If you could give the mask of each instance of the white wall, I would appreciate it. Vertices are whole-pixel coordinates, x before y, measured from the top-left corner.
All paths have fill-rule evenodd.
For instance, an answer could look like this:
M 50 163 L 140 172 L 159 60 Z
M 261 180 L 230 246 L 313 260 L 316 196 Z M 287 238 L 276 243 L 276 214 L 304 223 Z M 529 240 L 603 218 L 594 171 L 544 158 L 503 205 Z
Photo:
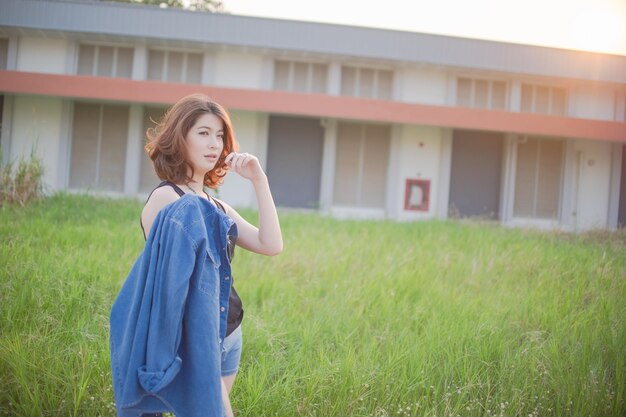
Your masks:
M 61 39 L 38 38 L 26 37 L 20 37 L 17 55 L 17 71 L 37 72 L 61 74 L 66 72 L 68 48 L 68 41 Z
M 36 153 L 43 163 L 44 169 L 44 181 L 49 191 L 55 191 L 60 169 L 66 169 L 59 166 L 59 150 L 61 146 L 61 140 L 63 105 L 63 100 L 58 98 L 47 98 L 20 96 L 15 96 L 14 103 L 13 122 L 11 136 L 11 159 L 16 160 L 23 155 L 26 159 L 30 156 L 31 150 L 35 147 Z
M 575 224 L 577 230 L 584 230 L 607 227 L 611 176 L 611 164 L 612 160 L 611 151 L 612 147 L 610 143 L 588 140 L 575 140 L 574 149 L 577 160 L 575 174 L 577 178 L 577 188 L 575 204 L 576 217 Z
M 395 176 L 390 182 L 394 188 L 390 193 L 394 200 L 390 206 L 395 207 L 397 211 L 389 215 L 399 220 L 415 220 L 436 217 L 438 208 L 439 168 L 441 157 L 441 145 L 443 132 L 443 128 L 409 125 L 398 126 L 398 136 L 391 160 L 391 164 L 396 164 Z M 429 208 L 427 212 L 404 210 L 404 203 L 406 182 L 407 178 L 430 180 Z
M 266 114 L 242 111 L 230 111 L 231 119 L 237 140 L 240 148 L 240 152 L 246 152 L 254 155 L 258 157 L 264 170 L 266 170 L 267 139 L 268 117 Z M 244 179 L 236 173 L 230 172 L 226 176 L 223 184 L 219 189 L 219 197 L 233 207 L 256 207 L 256 199 L 254 191 L 249 180 Z
M 215 55 L 214 66 L 215 64 L 214 72 L 215 71 L 212 81 L 217 85 L 221 87 L 249 88 L 256 89 L 264 88 L 264 60 L 262 55 L 228 52 L 220 52 Z
M 396 75 L 397 79 L 394 96 L 397 100 L 407 102 L 436 105 L 445 105 L 447 97 L 447 75 L 445 71 L 430 69 L 403 68 L 396 71 Z
M 585 87 L 578 87 L 574 89 L 570 99 L 573 100 L 572 106 L 574 112 L 571 116 L 582 118 L 602 120 L 614 120 L 615 112 L 615 93 L 613 89 L 608 87 L 594 87 L 589 86 Z

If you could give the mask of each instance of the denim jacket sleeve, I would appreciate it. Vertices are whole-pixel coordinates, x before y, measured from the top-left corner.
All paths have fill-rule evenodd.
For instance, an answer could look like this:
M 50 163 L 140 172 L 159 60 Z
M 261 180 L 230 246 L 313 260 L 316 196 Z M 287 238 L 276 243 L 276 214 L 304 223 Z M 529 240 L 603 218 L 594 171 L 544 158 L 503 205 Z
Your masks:
M 152 264 L 154 276 L 148 327 L 146 350 L 146 363 L 137 370 L 139 383 L 149 393 L 157 393 L 170 383 L 180 370 L 182 361 L 177 352 L 181 339 L 183 316 L 191 277 L 195 263 L 196 249 L 193 242 L 182 227 L 170 218 L 160 235 L 159 243 L 152 246 L 152 258 L 159 261 Z

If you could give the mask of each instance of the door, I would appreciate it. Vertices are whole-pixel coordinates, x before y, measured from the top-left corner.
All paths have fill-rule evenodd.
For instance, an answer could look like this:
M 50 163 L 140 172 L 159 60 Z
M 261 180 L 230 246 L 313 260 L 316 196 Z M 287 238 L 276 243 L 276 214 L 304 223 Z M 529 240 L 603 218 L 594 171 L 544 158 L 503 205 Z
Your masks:
M 271 116 L 269 124 L 268 152 L 267 161 L 267 173 L 275 203 L 280 206 L 302 208 L 318 208 L 320 186 L 324 131 L 319 119 L 281 116 Z
M 450 188 L 450 215 L 462 217 L 481 217 L 495 219 L 499 218 L 500 198 L 500 189 L 504 135 L 500 133 L 455 130 L 453 136 Z

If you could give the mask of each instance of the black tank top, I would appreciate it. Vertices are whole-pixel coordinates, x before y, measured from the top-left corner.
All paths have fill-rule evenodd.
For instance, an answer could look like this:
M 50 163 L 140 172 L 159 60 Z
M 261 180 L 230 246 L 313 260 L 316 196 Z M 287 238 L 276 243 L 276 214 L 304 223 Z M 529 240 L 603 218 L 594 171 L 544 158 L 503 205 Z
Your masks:
M 229 301 L 229 308 L 228 312 L 226 336 L 230 335 L 242 322 L 244 313 L 242 306 L 242 302 L 234 287 L 234 278 L 233 278 Z M 171 186 L 181 198 L 185 193 L 182 189 L 172 182 L 167 181 L 163 181 L 149 194 L 146 204 L 155 189 L 165 186 Z M 228 244 L 228 251 L 232 262 L 234 254 L 235 242 L 229 239 Z M 226 213 L 224 206 L 218 201 L 207 194 L 208 197 L 218 206 L 220 210 Z M 140 224 L 144 235 L 144 239 L 147 237 L 140 217 Z

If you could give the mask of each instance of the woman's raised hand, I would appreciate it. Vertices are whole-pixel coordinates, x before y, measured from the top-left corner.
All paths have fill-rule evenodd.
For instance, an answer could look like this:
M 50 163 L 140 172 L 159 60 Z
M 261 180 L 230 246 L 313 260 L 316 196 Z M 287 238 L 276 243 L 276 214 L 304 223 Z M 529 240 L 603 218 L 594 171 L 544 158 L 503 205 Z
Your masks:
M 251 181 L 259 180 L 265 178 L 265 174 L 257 157 L 247 153 L 241 153 L 233 152 L 225 157 L 225 162 L 230 169 L 245 178 Z

